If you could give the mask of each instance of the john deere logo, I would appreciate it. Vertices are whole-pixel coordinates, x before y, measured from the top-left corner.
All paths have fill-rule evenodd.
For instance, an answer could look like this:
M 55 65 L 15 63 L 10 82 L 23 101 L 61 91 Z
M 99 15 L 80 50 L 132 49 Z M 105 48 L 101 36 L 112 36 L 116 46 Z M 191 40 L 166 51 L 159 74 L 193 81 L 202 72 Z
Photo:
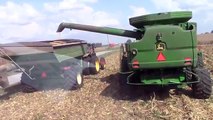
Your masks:
M 165 50 L 166 46 L 165 43 L 161 42 L 160 42 L 156 44 L 156 49 L 157 51 L 161 51 Z

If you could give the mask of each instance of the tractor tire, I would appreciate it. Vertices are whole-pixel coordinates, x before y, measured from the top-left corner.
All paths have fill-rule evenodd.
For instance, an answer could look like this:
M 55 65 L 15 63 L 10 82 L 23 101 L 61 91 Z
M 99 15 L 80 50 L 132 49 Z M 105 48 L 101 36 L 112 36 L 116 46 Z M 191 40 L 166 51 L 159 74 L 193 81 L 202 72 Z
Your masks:
M 92 58 L 89 57 L 87 57 L 83 59 L 83 75 L 89 75 L 90 73 L 90 68 L 89 70 L 90 63 L 90 59 Z
M 200 69 L 198 68 L 193 71 L 197 74 L 198 78 L 197 77 L 193 75 L 193 79 L 195 80 L 199 80 L 199 82 L 197 83 L 192 84 L 193 95 L 195 98 L 202 99 L 207 99 L 211 96 L 212 90 L 212 80 L 209 73 L 207 69 Z
M 30 83 L 30 81 L 32 81 L 27 75 L 23 73 L 21 77 L 21 80 L 22 92 L 29 93 L 31 93 L 37 91 L 36 89 L 31 86 L 25 83 Z
M 69 90 L 73 90 L 80 89 L 83 85 L 83 81 L 84 81 L 83 77 L 82 72 L 79 71 L 75 69 L 72 69 L 64 71 L 64 75 L 63 73 L 65 84 L 64 82 L 64 87 L 63 89 Z
M 90 68 L 90 73 L 93 74 L 98 74 L 100 71 L 100 63 L 98 57 L 94 55 L 94 56 L 91 57 Z
M 101 57 L 100 60 L 100 69 L 103 70 L 105 69 L 105 65 L 106 63 L 105 58 Z

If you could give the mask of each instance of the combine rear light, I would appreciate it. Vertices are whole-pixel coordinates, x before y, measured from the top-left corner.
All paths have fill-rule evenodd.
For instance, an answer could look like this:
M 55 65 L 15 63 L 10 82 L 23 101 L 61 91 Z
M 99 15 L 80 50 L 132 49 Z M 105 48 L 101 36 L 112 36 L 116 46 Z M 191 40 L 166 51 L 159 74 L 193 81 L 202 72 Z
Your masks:
M 65 66 L 67 67 L 63 67 L 63 69 L 64 71 L 69 70 L 72 68 L 69 66 Z
M 135 68 L 139 68 L 139 64 L 138 60 L 134 60 L 132 64 L 132 67 Z
M 185 57 L 185 62 L 187 62 L 193 60 L 189 57 L 187 57 L 186 59 Z
M 185 61 L 185 65 L 191 65 L 192 63 L 192 59 L 189 57 L 188 57 L 184 59 Z
M 166 57 L 162 54 L 164 53 L 160 52 L 157 57 L 157 61 L 161 62 L 159 61 L 165 61 L 166 59 Z
M 46 72 L 42 72 L 41 74 L 41 78 L 46 78 L 47 76 Z

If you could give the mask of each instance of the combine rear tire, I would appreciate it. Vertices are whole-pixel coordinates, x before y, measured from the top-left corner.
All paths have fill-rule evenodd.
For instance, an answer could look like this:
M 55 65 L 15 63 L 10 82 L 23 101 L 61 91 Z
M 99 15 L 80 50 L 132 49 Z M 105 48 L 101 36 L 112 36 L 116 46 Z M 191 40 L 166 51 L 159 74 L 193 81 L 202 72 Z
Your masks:
M 93 56 L 91 57 L 90 70 L 91 74 L 96 74 L 100 72 L 100 64 L 99 60 L 97 56 Z
M 197 67 L 200 68 L 204 68 L 204 64 L 202 55 L 200 54 L 198 54 L 198 60 Z
M 202 99 L 207 99 L 211 96 L 212 90 L 212 78 L 211 80 L 210 75 L 208 71 L 209 70 L 204 69 L 200 69 L 198 68 L 193 71 L 197 74 L 198 78 L 197 77 L 193 75 L 193 79 L 198 80 L 200 81 L 197 83 L 192 84 L 193 94 L 195 98 Z
M 81 72 L 75 70 L 75 69 L 71 69 L 64 72 L 64 78 L 65 82 L 64 85 L 64 89 L 73 90 L 75 90 L 81 88 L 83 85 L 83 76 Z

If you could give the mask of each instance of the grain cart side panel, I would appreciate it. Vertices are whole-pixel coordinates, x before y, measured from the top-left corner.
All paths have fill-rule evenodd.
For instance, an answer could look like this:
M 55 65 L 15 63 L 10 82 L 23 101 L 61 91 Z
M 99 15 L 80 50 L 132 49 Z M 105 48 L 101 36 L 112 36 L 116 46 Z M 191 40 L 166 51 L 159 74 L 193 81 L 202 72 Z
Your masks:
M 54 47 L 54 51 L 58 60 L 58 61 L 62 62 L 60 61 L 65 61 L 70 59 L 75 58 L 81 59 L 83 55 L 84 55 L 86 50 L 87 44 L 83 44 L 81 45 L 75 45 L 63 47 L 64 48 L 58 47 Z
M 47 63 L 53 62 L 53 63 L 57 62 L 57 60 L 54 55 L 52 46 L 50 44 L 43 42 L 21 42 L 17 43 L 12 43 L 4 44 L 0 46 L 5 52 L 8 56 L 9 56 L 22 67 L 26 67 L 31 66 L 36 64 Z M 7 56 L 3 55 L 4 58 L 10 60 Z
M 27 89 L 26 91 L 45 90 L 57 88 L 70 89 L 75 85 L 75 87 L 82 85 L 82 81 L 79 85 L 77 84 L 72 84 L 77 81 L 71 81 L 77 79 L 76 74 L 80 79 L 81 73 L 81 57 L 85 54 L 86 48 L 86 42 L 79 40 L 70 40 L 62 39 L 58 40 L 49 41 L 31 42 L 25 42 L 4 44 L 0 47 L 5 51 L 6 55 L 1 56 L 9 60 L 13 60 L 17 65 L 23 68 L 23 73 L 21 78 L 21 82 L 23 86 L 24 90 Z M 64 76 L 69 77 L 65 78 Z M 66 75 L 64 75 L 65 73 L 66 71 Z

